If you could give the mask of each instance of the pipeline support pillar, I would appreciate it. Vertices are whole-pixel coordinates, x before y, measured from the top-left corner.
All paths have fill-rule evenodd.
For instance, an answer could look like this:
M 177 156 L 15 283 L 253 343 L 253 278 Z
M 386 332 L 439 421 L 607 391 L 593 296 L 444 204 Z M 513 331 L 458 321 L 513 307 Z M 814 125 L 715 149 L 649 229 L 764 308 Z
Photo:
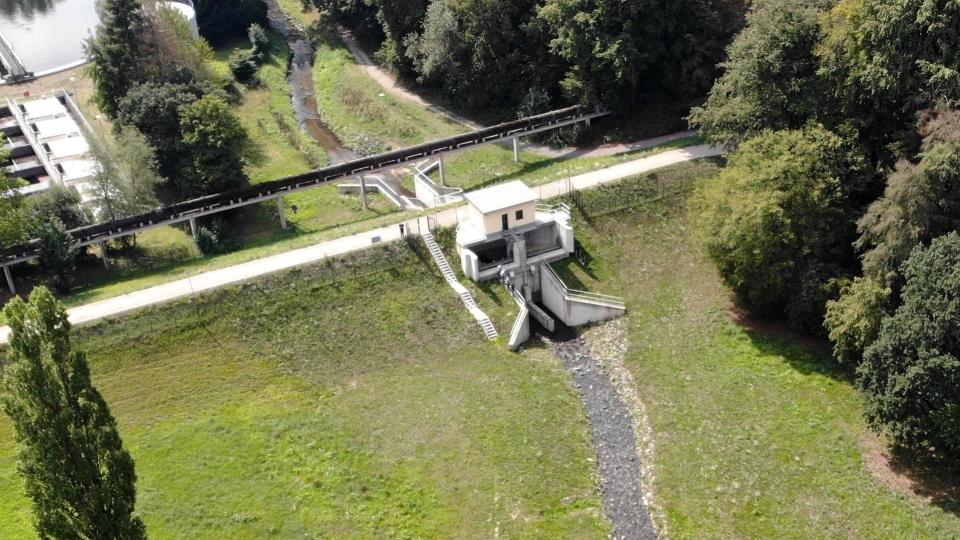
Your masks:
M 519 138 L 515 136 L 512 140 L 513 144 L 514 160 L 516 162 L 520 162 L 520 155 Z
M 282 196 L 278 196 L 277 198 L 278 216 L 279 214 L 280 224 L 282 229 L 287 229 L 287 222 L 285 212 L 285 205 L 284 200 Z
M 196 219 L 194 218 L 190 218 L 189 223 L 192 237 L 195 239 L 197 238 L 197 231 L 198 233 Z
M 16 294 L 16 289 L 12 274 L 9 266 L 4 266 L 3 268 L 8 287 L 11 294 L 14 295 Z
M 445 182 L 446 178 L 445 173 L 445 168 L 444 161 L 442 155 L 439 158 L 439 165 L 440 185 L 445 187 Z
M 360 186 L 363 208 L 368 210 L 368 204 L 366 184 L 365 176 L 361 175 L 360 177 Z
M 111 264 L 107 252 L 107 244 L 104 240 L 98 243 L 101 254 L 102 261 L 105 268 L 109 270 L 111 268 Z

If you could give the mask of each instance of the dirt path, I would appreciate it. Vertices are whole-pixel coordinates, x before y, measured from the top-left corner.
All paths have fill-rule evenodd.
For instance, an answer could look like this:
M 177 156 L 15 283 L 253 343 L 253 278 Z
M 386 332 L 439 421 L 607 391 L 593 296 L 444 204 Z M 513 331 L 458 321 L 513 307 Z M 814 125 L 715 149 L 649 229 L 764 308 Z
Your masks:
M 645 501 L 643 486 L 643 471 L 633 419 L 630 409 L 600 361 L 592 353 L 581 336 L 562 335 L 553 341 L 553 351 L 571 373 L 576 388 L 585 406 L 594 444 L 598 455 L 598 464 L 604 507 L 614 526 L 614 537 L 620 539 L 657 539 L 657 534 Z

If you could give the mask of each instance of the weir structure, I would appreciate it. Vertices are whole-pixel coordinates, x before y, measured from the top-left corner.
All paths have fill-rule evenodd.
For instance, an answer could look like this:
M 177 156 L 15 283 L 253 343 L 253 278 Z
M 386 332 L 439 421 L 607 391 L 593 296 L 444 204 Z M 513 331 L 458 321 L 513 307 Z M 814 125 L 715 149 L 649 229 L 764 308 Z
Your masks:
M 69 234 L 77 247 L 99 245 L 112 240 L 137 234 L 157 227 L 181 223 L 195 223 L 195 219 L 273 200 L 280 211 L 281 225 L 285 224 L 283 196 L 316 188 L 336 181 L 361 177 L 405 165 L 486 145 L 517 141 L 523 137 L 591 121 L 609 114 L 604 111 L 591 111 L 581 106 L 575 106 L 494 126 L 407 148 L 349 161 L 306 173 L 222 193 L 182 202 L 131 217 L 71 230 Z M 11 291 L 15 290 L 10 271 L 11 266 L 37 259 L 40 246 L 39 239 L 35 239 L 0 250 L 0 267 L 4 268 Z
M 500 280 L 508 289 L 520 308 L 519 316 L 511 332 L 509 343 L 510 349 L 517 349 L 530 338 L 530 317 L 549 331 L 554 332 L 557 320 L 570 327 L 600 322 L 622 316 L 627 309 L 620 298 L 569 289 L 549 264 L 566 258 L 575 252 L 575 242 L 570 209 L 565 204 L 551 205 L 538 204 L 536 194 L 522 182 L 516 181 L 465 194 L 469 205 L 466 217 L 458 224 L 456 244 L 464 274 L 475 281 Z

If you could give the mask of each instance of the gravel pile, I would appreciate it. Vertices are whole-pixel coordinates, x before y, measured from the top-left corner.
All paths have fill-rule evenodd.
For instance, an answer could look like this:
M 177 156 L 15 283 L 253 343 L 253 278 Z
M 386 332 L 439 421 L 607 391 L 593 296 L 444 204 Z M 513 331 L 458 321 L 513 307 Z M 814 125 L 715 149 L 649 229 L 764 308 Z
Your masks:
M 614 525 L 614 536 L 619 539 L 656 539 L 657 534 L 645 502 L 642 465 L 638 449 L 634 417 L 629 406 L 621 395 L 600 359 L 592 353 L 591 349 L 580 336 L 570 339 L 559 338 L 553 342 L 554 352 L 572 374 L 573 380 L 584 404 L 591 428 L 593 441 L 598 453 L 598 465 L 605 509 Z M 597 344 L 602 348 L 613 348 L 607 354 L 622 346 L 625 354 L 625 344 L 615 345 L 613 341 Z

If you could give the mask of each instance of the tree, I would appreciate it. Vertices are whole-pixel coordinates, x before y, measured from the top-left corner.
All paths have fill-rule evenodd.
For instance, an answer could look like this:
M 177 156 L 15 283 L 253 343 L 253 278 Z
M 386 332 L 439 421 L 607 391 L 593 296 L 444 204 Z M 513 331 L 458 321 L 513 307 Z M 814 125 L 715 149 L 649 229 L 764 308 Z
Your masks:
M 115 147 L 112 152 L 108 150 L 104 141 L 95 141 L 91 146 L 97 165 L 94 176 L 90 181 L 92 194 L 97 197 L 100 221 L 110 221 L 142 213 L 157 206 L 156 189 L 164 180 L 158 173 L 154 151 L 145 137 L 133 127 L 122 127 L 118 134 Z
M 69 292 L 71 277 L 75 267 L 78 250 L 73 239 L 68 232 L 64 224 L 56 216 L 43 222 L 38 226 L 35 234 L 39 241 L 38 260 L 47 282 L 59 292 Z
M 898 157 L 887 148 L 912 132 L 915 111 L 960 98 L 960 32 L 960 3 L 940 0 L 841 0 L 825 20 L 825 36 L 818 50 L 822 76 L 830 81 L 831 97 L 840 104 L 844 121 L 876 155 L 875 160 L 891 163 Z
M 200 196 L 216 193 L 243 186 L 249 182 L 243 169 L 244 163 L 243 156 L 247 143 L 247 134 L 237 118 L 221 98 L 214 96 L 207 96 L 194 103 L 180 107 L 182 141 L 184 152 L 189 155 L 192 168 L 179 186 L 181 193 L 187 196 Z
M 133 460 L 123 446 L 115 421 L 106 403 L 91 381 L 86 356 L 81 352 L 73 350 L 70 338 L 70 325 L 64 308 L 46 288 L 38 287 L 27 302 L 15 297 L 3 311 L 11 329 L 9 364 L 4 370 L 3 409 L 12 420 L 18 448 L 18 471 L 23 478 L 26 492 L 32 501 L 37 531 L 42 538 L 101 538 L 134 539 L 145 537 L 145 527 L 139 517 L 134 516 L 136 478 Z
M 112 117 L 116 114 L 119 103 L 129 90 L 147 78 L 142 63 L 145 56 L 145 44 L 143 40 L 147 27 L 140 0 L 104 0 L 100 5 L 100 22 L 95 35 L 86 42 L 86 54 L 91 63 L 88 71 L 94 83 L 95 89 L 95 98 L 102 111 Z
M 764 0 L 755 4 L 747 19 L 747 25 L 728 48 L 728 59 L 720 65 L 724 73 L 714 85 L 705 104 L 692 110 L 690 120 L 710 141 L 733 147 L 765 130 L 799 129 L 812 120 L 823 118 L 825 83 L 817 73 L 818 65 L 815 50 L 821 36 L 820 21 L 823 11 L 832 5 L 833 1 L 799 2 L 788 0 Z
M 887 314 L 891 296 L 891 289 L 870 278 L 859 277 L 844 285 L 839 299 L 828 301 L 824 324 L 834 345 L 834 355 L 840 364 L 846 367 L 855 368 L 861 363 L 863 351 L 876 340 L 879 334 L 882 320 Z
M 960 455 L 960 338 L 960 235 L 954 232 L 933 241 L 929 247 L 917 246 L 904 266 L 905 285 L 902 296 L 902 304 L 891 317 L 884 319 L 878 338 L 866 351 L 858 373 L 858 383 L 865 395 L 866 417 L 873 426 L 886 432 L 895 446 L 927 456 L 954 462 Z
M 413 74 L 413 67 L 409 60 L 405 41 L 408 35 L 415 34 L 421 30 L 427 12 L 428 0 L 371 0 L 378 9 L 378 19 L 382 26 L 386 38 L 377 54 L 381 61 L 407 75 Z
M 33 201 L 32 213 L 36 221 L 42 223 L 57 219 L 68 229 L 77 228 L 87 223 L 87 217 L 81 207 L 81 198 L 75 187 L 64 186 L 53 182 L 49 189 L 41 194 L 32 197 Z
M 954 230 L 960 230 L 960 111 L 940 111 L 935 118 L 920 129 L 925 134 L 918 163 L 901 160 L 888 178 L 883 196 L 873 203 L 858 223 L 861 234 L 856 246 L 866 251 L 863 258 L 864 273 L 882 283 L 898 287 L 900 282 L 899 269 L 915 247 Z
M 862 160 L 840 138 L 820 126 L 798 131 L 766 132 L 742 145 L 716 179 L 704 185 L 695 198 L 699 222 L 707 253 L 716 264 L 725 283 L 733 289 L 738 305 L 758 315 L 785 316 L 798 328 L 811 331 L 822 328 L 822 315 L 830 292 L 828 285 L 833 278 L 852 275 L 858 266 L 851 246 L 856 234 L 854 220 L 859 213 L 858 194 L 865 182 Z
M 185 165 L 181 146 L 180 119 L 180 110 L 183 106 L 196 102 L 207 93 L 207 89 L 200 83 L 155 83 L 151 82 L 134 87 L 120 103 L 117 119 L 120 124 L 134 127 L 144 135 L 155 150 L 161 176 L 175 181 L 183 172 Z
M 221 45 L 233 38 L 242 37 L 252 23 L 267 24 L 267 3 L 262 0 L 195 0 L 195 5 L 200 34 L 215 45 Z
M 10 246 L 27 239 L 31 228 L 31 221 L 24 197 L 16 190 L 24 185 L 23 181 L 9 177 L 4 169 L 0 168 L 0 248 Z
M 715 67 L 722 57 L 724 49 L 739 27 L 741 3 L 715 0 L 637 0 L 626 2 L 619 0 L 547 0 L 538 10 L 539 15 L 548 25 L 554 38 L 551 44 L 553 52 L 568 64 L 569 69 L 562 83 L 567 93 L 587 103 L 601 103 L 621 109 L 633 107 L 643 91 L 666 90 L 674 95 L 689 96 L 707 90 L 714 77 Z

